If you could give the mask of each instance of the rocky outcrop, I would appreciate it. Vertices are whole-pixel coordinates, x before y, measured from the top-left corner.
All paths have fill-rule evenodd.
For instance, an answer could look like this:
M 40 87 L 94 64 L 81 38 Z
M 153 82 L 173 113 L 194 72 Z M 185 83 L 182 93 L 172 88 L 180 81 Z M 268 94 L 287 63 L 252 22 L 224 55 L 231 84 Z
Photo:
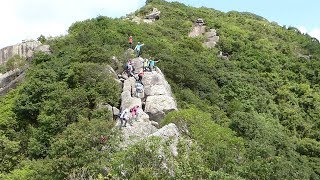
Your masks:
M 152 12 L 151 12 L 148 14 L 143 18 L 144 17 L 139 17 L 135 16 L 132 14 L 128 15 L 126 19 L 125 17 L 126 20 L 131 20 L 131 21 L 136 23 L 139 24 L 143 22 L 144 23 L 148 23 L 146 24 L 152 23 L 157 20 L 161 19 L 160 18 L 161 10 L 160 12 L 157 8 L 153 8 Z
M 133 144 L 137 142 L 146 138 L 157 131 L 158 129 L 154 126 L 152 125 L 150 121 L 142 121 L 138 120 L 140 121 L 134 121 L 132 127 L 131 125 L 127 125 L 127 127 L 123 127 L 122 129 L 123 135 L 123 142 L 120 146 L 125 147 L 131 144 Z
M 201 35 L 205 33 L 206 29 L 206 26 L 202 26 L 196 25 L 194 26 L 193 27 L 191 32 L 190 32 L 188 36 L 190 37 L 194 37 L 193 38 Z
M 145 16 L 145 19 L 156 20 L 160 19 L 160 15 L 161 11 L 160 12 L 157 8 L 153 8 L 152 12 Z
M 146 99 L 145 104 L 145 112 L 150 116 L 150 120 L 157 121 L 157 122 L 161 120 L 167 112 L 174 111 L 172 110 L 177 110 L 177 105 L 175 100 L 172 96 L 171 88 L 167 81 L 166 81 L 164 76 L 159 68 L 156 68 L 156 71 L 150 72 L 145 72 L 145 74 L 142 81 L 145 87 L 145 95 Z
M 179 134 L 174 124 L 169 125 L 162 128 L 158 131 L 159 124 L 158 122 L 164 117 L 165 113 L 173 110 L 177 110 L 177 106 L 175 100 L 172 96 L 171 88 L 160 69 L 156 67 L 156 70 L 151 72 L 144 72 L 144 75 L 142 79 L 142 82 L 144 86 L 144 96 L 140 98 L 135 96 L 136 88 L 135 90 L 135 85 L 137 77 L 130 77 L 123 80 L 123 90 L 121 96 L 121 108 L 123 111 L 126 107 L 129 109 L 137 105 L 139 106 L 138 115 L 134 120 L 132 124 L 128 122 L 126 127 L 120 127 L 120 119 L 117 122 L 117 126 L 121 128 L 123 135 L 123 141 L 121 144 L 122 147 L 125 147 L 136 142 L 149 137 L 154 136 L 158 136 L 166 140 L 170 138 L 174 139 L 171 149 L 173 154 L 177 155 L 176 145 L 178 140 Z M 135 70 L 135 75 L 143 69 L 143 58 L 135 58 L 131 60 Z
M 159 121 L 163 118 L 165 114 L 171 111 L 176 110 L 177 110 L 176 103 L 173 97 L 171 97 L 167 95 L 157 95 L 155 96 L 148 96 L 145 104 L 145 111 L 150 117 L 150 119 L 158 122 Z
M 23 80 L 25 76 L 25 72 L 17 69 L 18 70 L 8 72 L 0 76 L 1 85 L 0 86 L 0 96 L 4 95 L 11 89 L 16 87 L 18 83 L 19 83 Z
M 41 45 L 41 43 L 37 41 L 27 41 L 25 42 L 11 46 L 6 47 L 0 50 L 0 64 L 2 64 L 15 55 L 18 55 L 22 57 L 28 58 L 32 57 L 34 51 L 37 47 Z
M 171 123 L 167 125 L 158 130 L 149 136 L 150 137 L 154 136 L 159 137 L 164 141 L 168 141 L 171 140 L 170 148 L 171 152 L 174 156 L 176 156 L 178 155 L 178 151 L 177 147 L 180 135 L 179 131 L 176 125 L 172 123 Z
M 23 71 L 20 69 L 14 69 L 16 70 L 9 71 L 4 74 L 0 75 L 0 88 L 2 88 L 6 86 L 13 80 L 20 75 Z
M 141 108 L 144 104 L 144 110 L 149 116 L 151 120 L 156 121 L 160 121 L 164 117 L 165 113 L 175 110 L 177 110 L 177 106 L 175 100 L 172 96 L 171 88 L 160 69 L 156 67 L 156 71 L 149 72 L 145 72 L 142 81 L 144 88 L 143 96 L 138 98 L 139 97 L 135 96 L 136 91 L 135 87 L 136 79 L 133 77 L 127 78 L 129 79 L 124 80 L 123 87 L 123 91 L 121 95 L 121 109 L 130 108 L 137 105 Z M 143 58 L 136 58 L 132 60 L 132 62 L 135 69 L 135 74 L 141 71 L 143 67 Z
M 142 106 L 142 102 L 140 98 L 134 97 L 134 90 L 133 92 L 135 81 L 134 77 L 131 77 L 124 81 L 123 86 L 123 92 L 121 94 L 121 109 L 123 110 L 127 108 L 129 108 L 129 109 L 135 106 L 143 107 Z
M 5 63 L 11 58 L 16 55 L 27 59 L 32 58 L 34 52 L 43 52 L 49 54 L 51 53 L 50 46 L 48 45 L 43 45 L 38 41 L 31 40 L 27 41 L 23 41 L 22 43 L 11 46 L 8 46 L 0 50 L 0 65 Z M 0 95 L 4 95 L 6 93 L 11 89 L 16 87 L 19 82 L 23 80 L 24 76 L 24 71 L 27 67 L 22 67 L 21 69 L 17 69 L 12 71 L 10 71 L 0 76 Z
M 49 45 L 44 45 L 42 44 L 38 46 L 33 50 L 36 52 L 42 52 L 48 54 L 52 53 L 51 52 L 50 47 Z
M 189 34 L 188 36 L 193 38 L 196 37 L 204 35 L 205 39 L 205 43 L 204 41 L 203 45 L 209 48 L 213 48 L 219 41 L 219 36 L 217 36 L 217 33 L 215 29 L 210 29 L 207 33 L 206 30 L 205 22 L 203 21 L 204 20 L 200 18 L 196 20 L 193 26 L 192 30 Z
M 214 46 L 218 43 L 216 42 L 219 42 L 219 35 L 218 37 L 215 29 L 210 29 L 210 31 L 205 33 L 206 41 L 205 39 L 204 45 L 207 47 L 211 48 L 216 47 Z

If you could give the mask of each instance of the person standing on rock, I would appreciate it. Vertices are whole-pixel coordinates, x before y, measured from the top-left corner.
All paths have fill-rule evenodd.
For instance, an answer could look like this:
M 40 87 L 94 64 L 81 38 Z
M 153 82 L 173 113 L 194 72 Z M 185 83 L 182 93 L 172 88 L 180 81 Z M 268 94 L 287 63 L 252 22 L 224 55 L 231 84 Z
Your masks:
M 142 45 L 139 41 L 134 50 L 136 51 L 137 57 L 140 57 L 141 53 L 141 47 L 145 45 L 143 43 Z
M 132 36 L 129 36 L 128 42 L 129 44 L 129 48 L 133 49 L 132 48 L 133 40 Z
M 120 128 L 122 127 L 126 127 L 126 125 L 129 119 L 129 109 L 127 108 L 121 113 L 120 118 L 121 123 Z M 123 121 L 125 121 L 124 125 L 123 126 Z
M 135 86 L 136 89 L 135 96 L 139 98 L 143 98 L 144 94 L 144 86 L 141 81 L 139 82 L 140 81 L 136 81 Z
M 149 67 L 151 73 L 153 70 L 154 68 L 155 70 L 156 64 L 158 62 L 160 61 L 156 61 L 151 57 L 150 58 Z
M 149 60 L 148 59 L 144 59 L 143 66 L 143 71 L 147 71 L 147 70 L 149 66 Z

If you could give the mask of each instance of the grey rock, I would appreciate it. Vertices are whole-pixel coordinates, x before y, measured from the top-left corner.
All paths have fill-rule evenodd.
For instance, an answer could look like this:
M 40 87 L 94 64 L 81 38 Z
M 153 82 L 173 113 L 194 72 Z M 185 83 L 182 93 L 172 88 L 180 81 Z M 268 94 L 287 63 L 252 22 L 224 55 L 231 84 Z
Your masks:
M 149 137 L 154 136 L 160 137 L 161 139 L 165 141 L 172 140 L 172 143 L 170 145 L 170 149 L 173 155 L 176 156 L 178 155 L 178 149 L 177 147 L 180 135 L 179 131 L 176 125 L 172 123 L 169 124 L 163 127 L 157 131 L 150 135 L 149 136 Z
M 146 19 L 151 19 L 158 20 L 160 17 L 161 10 L 160 12 L 157 8 L 153 8 L 152 12 L 145 16 Z
M 197 26 L 193 26 L 192 30 L 189 34 L 188 36 L 191 37 L 197 37 L 205 33 L 206 29 L 206 26 L 201 26 L 195 25 Z
M 210 31 L 205 33 L 206 41 L 204 43 L 205 46 L 209 48 L 211 48 L 215 47 L 215 46 L 219 41 L 219 36 L 217 36 L 216 31 L 215 29 L 210 29 Z
M 143 63 L 144 59 L 140 57 L 132 59 L 132 64 L 134 68 L 135 69 L 134 74 L 136 74 L 142 71 L 143 69 Z
M 48 45 L 41 45 L 37 46 L 34 50 L 36 52 L 42 52 L 47 54 L 51 54 L 50 46 Z
M 164 117 L 165 113 L 175 110 L 177 110 L 177 106 L 174 98 L 170 96 L 166 95 L 158 95 L 156 96 L 148 96 L 146 100 L 145 111 L 150 116 L 150 120 L 159 121 Z
M 0 51 L 0 64 L 2 64 L 15 55 L 19 55 L 21 57 L 30 58 L 33 54 L 34 49 L 37 47 L 42 44 L 41 43 L 37 41 L 25 41 L 25 42 L 3 48 Z
M 156 127 L 159 128 L 159 123 L 154 121 L 151 121 L 151 124 Z
M 6 86 L 17 77 L 24 71 L 21 69 L 14 69 L 16 70 L 9 71 L 5 73 L 0 76 L 0 87 L 2 88 Z
M 118 79 L 118 76 L 114 70 L 110 65 L 106 65 L 105 70 L 105 71 L 109 73 L 113 78 Z
M 127 126 L 121 128 L 123 135 L 123 141 L 120 146 L 122 147 L 126 147 L 131 144 L 133 144 L 148 137 L 150 135 L 157 131 L 157 128 L 150 123 L 150 121 L 142 121 L 138 122 L 133 122 L 133 124 L 132 126 L 127 123 Z

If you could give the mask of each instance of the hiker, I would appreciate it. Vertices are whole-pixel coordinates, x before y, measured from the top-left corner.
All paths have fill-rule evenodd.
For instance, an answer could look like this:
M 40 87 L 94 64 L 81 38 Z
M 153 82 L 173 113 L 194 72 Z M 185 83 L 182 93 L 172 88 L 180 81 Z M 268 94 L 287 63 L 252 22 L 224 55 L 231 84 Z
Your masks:
M 138 106 L 134 106 L 134 107 L 130 109 L 132 119 L 136 119 L 134 120 L 137 121 L 138 115 L 138 110 L 139 106 L 137 105 Z
M 145 71 L 141 70 L 138 75 L 138 81 L 142 83 L 142 78 L 144 74 L 144 72 Z
M 139 41 L 134 50 L 136 51 L 137 57 L 140 57 L 141 53 L 141 47 L 145 45 L 143 43 L 142 45 Z
M 145 59 L 143 63 L 143 71 L 147 71 L 147 69 L 149 66 L 149 60 L 147 59 Z
M 126 125 L 129 119 L 129 109 L 127 108 L 121 113 L 120 118 L 121 123 L 120 128 L 122 127 L 126 127 Z M 124 125 L 123 126 L 123 121 L 125 121 Z
M 158 62 L 160 61 L 156 61 L 151 57 L 150 58 L 149 67 L 151 73 L 153 70 L 154 68 L 155 70 L 156 64 Z
M 129 36 L 128 42 L 129 44 L 129 48 L 133 49 L 132 48 L 133 40 L 132 36 Z
M 134 76 L 134 72 L 133 74 L 134 70 L 134 68 L 130 62 L 128 60 L 128 63 L 126 65 L 126 72 L 128 76 L 129 77 Z
M 136 91 L 135 96 L 138 97 L 139 97 L 139 94 L 142 93 L 143 95 L 144 90 L 144 86 L 141 81 L 139 83 L 138 80 L 135 84 Z

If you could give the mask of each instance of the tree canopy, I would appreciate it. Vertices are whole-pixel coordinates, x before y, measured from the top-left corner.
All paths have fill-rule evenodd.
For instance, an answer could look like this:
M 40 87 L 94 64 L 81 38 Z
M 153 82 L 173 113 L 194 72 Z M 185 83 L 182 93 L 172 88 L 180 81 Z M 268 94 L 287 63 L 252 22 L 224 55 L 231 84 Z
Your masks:
M 319 41 L 293 27 L 283 27 L 254 14 L 232 11 L 225 13 L 205 7 L 195 8 L 176 2 L 168 2 L 161 0 L 147 0 L 145 6 L 135 12 L 134 15 L 143 17 L 155 7 L 162 12 L 160 19 L 151 24 L 144 23 L 138 24 L 124 18 L 114 19 L 102 16 L 73 23 L 68 30 L 68 35 L 45 40 L 54 52 L 50 55 L 39 53 L 34 56 L 24 82 L 5 96 L 0 98 L 0 152 L 1 156 L 0 177 L 6 179 L 59 179 L 75 177 L 82 175 L 95 178 L 158 178 L 175 179 L 169 171 L 160 168 L 157 159 L 152 152 L 159 144 L 157 139 L 153 139 L 154 146 L 143 142 L 135 145 L 124 151 L 118 151 L 119 133 L 113 130 L 113 123 L 111 113 L 98 107 L 102 102 L 119 107 L 120 87 L 105 68 L 112 63 L 111 59 L 114 55 L 122 62 L 126 62 L 127 37 L 132 35 L 134 45 L 139 41 L 144 43 L 142 57 L 153 56 L 164 73 L 174 92 L 180 111 L 169 113 L 161 124 L 176 123 L 182 133 L 178 157 L 172 157 L 172 167 L 176 176 L 182 179 L 196 178 L 241 179 L 320 179 L 320 84 L 320 46 Z M 207 29 L 215 28 L 220 40 L 215 48 L 208 48 L 202 45 L 205 37 L 187 37 L 196 18 L 202 18 L 206 23 Z M 126 162 L 127 177 L 118 169 L 122 162 Z M 220 51 L 228 54 L 227 59 L 217 56 Z M 12 63 L 2 67 L 3 71 L 16 65 Z M 99 137 L 108 137 L 108 141 L 100 142 Z M 102 170 L 105 166 L 110 170 L 105 175 Z M 21 62 L 16 56 L 11 62 Z M 143 151 L 145 146 L 150 146 L 149 151 Z

